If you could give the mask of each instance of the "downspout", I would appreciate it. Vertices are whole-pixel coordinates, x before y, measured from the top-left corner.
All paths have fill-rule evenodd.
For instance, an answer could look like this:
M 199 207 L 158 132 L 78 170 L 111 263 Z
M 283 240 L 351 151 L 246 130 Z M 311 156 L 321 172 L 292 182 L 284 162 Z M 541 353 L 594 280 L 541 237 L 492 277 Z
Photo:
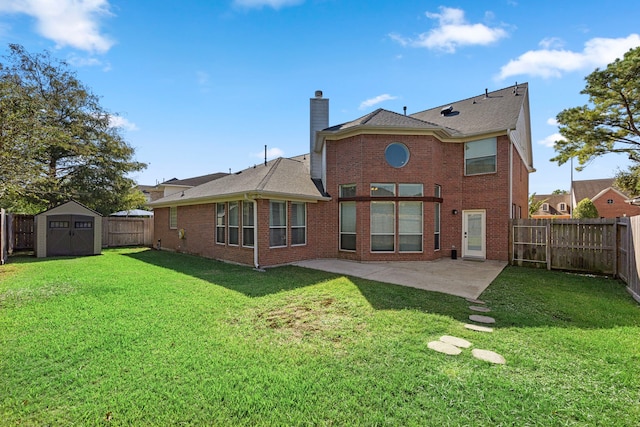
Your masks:
M 258 245 L 258 228 L 257 217 L 258 219 L 257 212 L 257 202 L 254 197 L 251 200 L 245 192 L 244 196 L 244 200 L 252 202 L 254 207 L 253 211 L 254 233 L 254 244 L 253 248 L 254 256 L 254 268 L 259 269 Z
M 509 218 L 514 219 L 515 214 L 513 211 L 513 143 L 511 137 L 511 130 L 507 128 L 507 135 L 509 139 L 509 207 L 508 205 L 509 213 Z

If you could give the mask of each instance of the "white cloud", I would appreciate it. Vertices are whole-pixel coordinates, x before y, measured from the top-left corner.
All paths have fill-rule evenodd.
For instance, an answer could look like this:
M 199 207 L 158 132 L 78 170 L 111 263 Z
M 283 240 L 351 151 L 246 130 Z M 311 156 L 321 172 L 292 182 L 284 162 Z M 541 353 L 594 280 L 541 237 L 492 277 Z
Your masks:
M 553 126 L 557 126 L 558 123 L 556 118 L 554 117 L 550 117 L 552 118 L 548 118 L 546 122 L 547 124 Z
M 304 2 L 304 0 L 234 0 L 233 3 L 236 6 L 247 8 L 255 8 L 270 7 L 277 10 L 283 7 L 291 6 L 295 6 L 300 4 Z
M 492 28 L 486 25 L 478 23 L 474 24 L 467 22 L 464 15 L 466 13 L 461 9 L 444 7 L 440 7 L 440 13 L 425 12 L 427 17 L 438 21 L 438 27 L 426 33 L 419 34 L 417 38 L 413 39 L 396 34 L 390 34 L 389 37 L 403 46 L 424 47 L 430 49 L 438 50 L 450 53 L 455 53 L 456 49 L 463 46 L 478 45 L 488 45 L 494 43 L 508 35 L 504 29 L 496 27 Z M 489 12 L 486 16 L 490 18 L 492 16 Z
M 135 131 L 140 130 L 135 123 L 131 122 L 127 119 L 120 116 L 111 115 L 109 118 L 109 123 L 110 127 L 126 129 L 125 130 L 129 131 Z
M 554 134 L 548 136 L 542 140 L 538 141 L 538 144 L 540 144 L 547 147 L 553 147 L 555 142 L 556 141 L 565 140 L 565 139 L 562 135 L 558 133 L 554 133 Z
M 86 51 L 104 53 L 112 47 L 113 41 L 100 33 L 99 24 L 100 17 L 111 16 L 108 0 L 5 0 L 0 2 L 0 13 L 19 13 L 29 15 L 35 19 L 37 32 L 41 35 L 56 42 L 57 47 L 69 46 Z
M 364 101 L 360 104 L 359 109 L 361 110 L 378 104 L 388 100 L 392 100 L 397 99 L 397 98 L 398 97 L 387 94 L 382 94 Z
M 267 159 L 272 159 L 276 158 L 281 157 L 284 155 L 284 151 L 279 148 L 276 147 L 272 148 L 268 148 L 267 151 Z M 252 154 L 252 157 L 256 157 L 259 158 L 264 159 L 265 154 L 264 151 L 260 151 L 262 152 L 257 152 Z
M 589 70 L 605 66 L 618 58 L 622 58 L 627 51 L 640 45 L 640 35 L 632 34 L 627 37 L 614 39 L 608 38 L 594 38 L 586 42 L 582 52 L 574 52 L 569 50 L 544 48 L 551 45 L 544 41 L 540 43 L 543 49 L 526 52 L 516 59 L 512 60 L 501 68 L 498 79 L 503 79 L 517 75 L 527 75 L 545 78 L 560 77 L 565 73 L 582 70 Z

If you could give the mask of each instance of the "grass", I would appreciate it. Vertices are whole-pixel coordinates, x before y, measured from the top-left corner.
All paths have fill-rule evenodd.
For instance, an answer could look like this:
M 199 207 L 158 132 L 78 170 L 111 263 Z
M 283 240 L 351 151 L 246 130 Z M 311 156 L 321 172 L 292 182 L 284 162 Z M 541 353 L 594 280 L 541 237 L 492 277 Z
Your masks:
M 592 425 L 637 426 L 640 419 L 640 309 L 616 280 L 508 266 L 483 295 L 497 321 L 494 334 L 477 333 L 463 328 L 470 311 L 462 298 L 294 267 L 271 268 L 265 273 L 186 255 L 140 249 L 106 250 L 100 257 L 46 259 L 18 258 L 0 269 L 0 425 L 344 425 L 577 426 Z M 427 349 L 427 343 L 446 334 L 468 339 L 474 347 L 496 351 L 507 359 L 507 365 L 495 365 L 475 359 L 467 349 L 460 356 L 447 356 Z

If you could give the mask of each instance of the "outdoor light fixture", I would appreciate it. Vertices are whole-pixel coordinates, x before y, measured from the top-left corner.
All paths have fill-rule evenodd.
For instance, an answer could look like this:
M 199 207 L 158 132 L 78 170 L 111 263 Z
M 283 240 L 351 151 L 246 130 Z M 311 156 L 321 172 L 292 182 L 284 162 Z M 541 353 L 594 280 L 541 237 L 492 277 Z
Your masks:
M 453 209 L 452 212 L 453 215 L 457 215 L 458 214 L 458 210 L 457 209 Z

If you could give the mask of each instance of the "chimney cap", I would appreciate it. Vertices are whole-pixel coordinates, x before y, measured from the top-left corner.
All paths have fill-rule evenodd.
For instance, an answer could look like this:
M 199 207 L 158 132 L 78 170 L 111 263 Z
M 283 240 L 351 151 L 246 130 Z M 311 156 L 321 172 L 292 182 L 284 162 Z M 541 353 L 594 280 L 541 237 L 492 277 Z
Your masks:
M 323 96 L 323 92 L 320 90 L 316 90 L 315 93 L 315 97 L 318 98 L 322 98 Z

